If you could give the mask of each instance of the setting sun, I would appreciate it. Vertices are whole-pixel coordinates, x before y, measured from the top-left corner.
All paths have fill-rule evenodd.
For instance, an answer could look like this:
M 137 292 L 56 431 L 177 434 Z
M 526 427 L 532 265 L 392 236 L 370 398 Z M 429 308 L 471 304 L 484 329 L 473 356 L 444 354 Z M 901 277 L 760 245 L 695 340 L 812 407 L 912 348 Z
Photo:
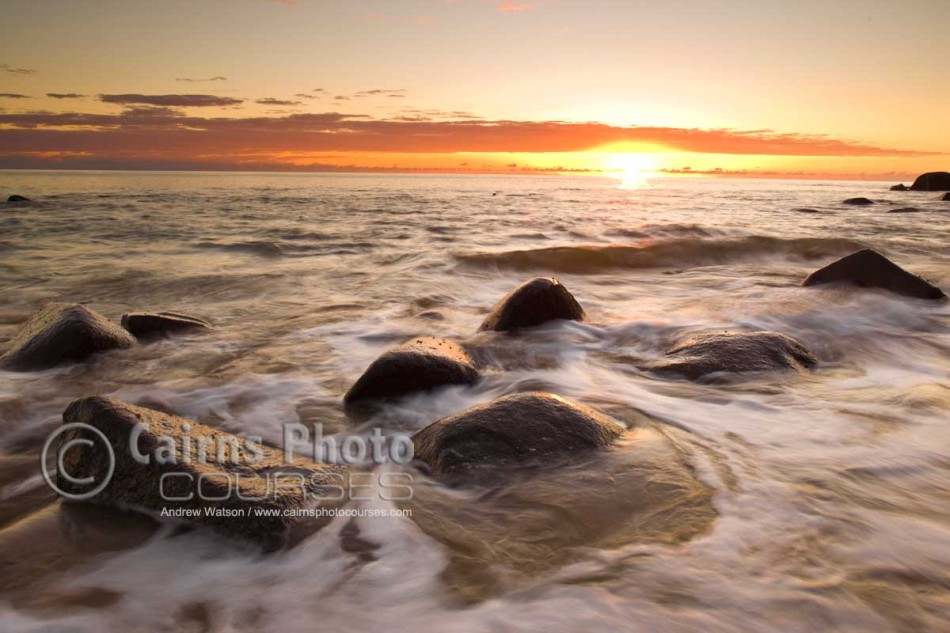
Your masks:
M 626 153 L 610 154 L 604 164 L 604 171 L 612 177 L 619 179 L 621 187 L 632 189 L 642 186 L 646 179 L 654 175 L 657 168 L 657 163 L 654 157 L 648 154 Z

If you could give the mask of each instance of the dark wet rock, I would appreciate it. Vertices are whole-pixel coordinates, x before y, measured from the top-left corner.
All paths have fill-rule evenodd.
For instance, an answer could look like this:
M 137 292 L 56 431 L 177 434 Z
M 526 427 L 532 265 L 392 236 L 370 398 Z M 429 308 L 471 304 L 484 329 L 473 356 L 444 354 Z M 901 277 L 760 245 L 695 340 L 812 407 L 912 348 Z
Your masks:
M 100 436 L 87 428 L 73 428 L 60 433 L 61 445 L 80 438 L 92 443 L 74 443 L 63 455 L 65 472 L 75 479 L 92 478 L 93 483 L 78 486 L 60 473 L 56 482 L 62 493 L 85 496 L 77 501 L 141 510 L 156 518 L 207 526 L 225 535 L 257 543 L 267 550 L 277 549 L 327 522 L 284 515 L 280 513 L 317 504 L 335 505 L 346 485 L 347 466 L 316 463 L 297 457 L 290 466 L 284 463 L 281 451 L 179 417 L 104 397 L 88 397 L 70 403 L 63 415 L 63 424 L 80 423 L 97 429 L 108 440 L 114 460 L 113 476 L 108 477 L 110 454 Z M 100 491 L 95 488 L 107 481 Z
M 581 321 L 585 316 L 584 311 L 568 290 L 556 279 L 539 277 L 528 281 L 517 287 L 500 300 L 493 308 L 480 327 L 480 330 L 505 331 L 536 326 L 557 319 Z
M 903 208 L 892 209 L 887 211 L 889 213 L 916 213 L 920 210 L 912 207 L 905 207 Z
M 8 197 L 7 201 L 8 203 L 23 202 L 28 202 L 32 201 L 28 198 L 20 195 L 15 194 Z
M 942 201 L 950 201 L 950 191 L 943 196 Z
M 416 317 L 422 319 L 433 320 L 440 321 L 445 320 L 445 316 L 441 312 L 434 310 L 427 310 L 417 314 Z
M 6 352 L 0 359 L 0 368 L 17 371 L 31 371 L 51 368 L 65 362 L 83 360 L 95 353 L 130 347 L 135 344 L 135 339 L 126 331 L 96 312 L 80 304 L 52 303 L 39 310 L 22 326 Z
M 844 257 L 810 274 L 801 285 L 806 287 L 835 282 L 846 282 L 859 287 L 880 288 L 906 296 L 924 299 L 941 299 L 946 296 L 943 291 L 921 278 L 903 269 L 878 252 L 870 249 L 864 249 Z
M 908 191 L 909 189 L 908 187 L 903 184 L 898 184 L 891 187 L 890 186 L 890 191 Z
M 871 200 L 863 197 L 857 197 L 844 200 L 843 204 L 862 206 L 871 205 L 875 203 Z
M 950 172 L 929 172 L 918 177 L 911 186 L 910 189 L 916 191 L 950 191 Z
M 211 324 L 201 319 L 182 314 L 170 312 L 135 312 L 122 315 L 120 325 L 140 340 L 148 340 L 168 337 L 176 334 L 211 329 Z
M 600 413 L 550 393 L 532 392 L 507 396 L 486 404 L 480 405 L 442 419 L 421 430 L 414 436 L 415 458 L 427 464 L 434 475 L 452 482 L 496 480 L 504 475 L 504 468 L 513 466 L 530 467 L 564 461 L 588 451 L 607 447 L 623 433 L 623 427 Z
M 405 343 L 383 354 L 370 365 L 344 396 L 344 401 L 348 408 L 367 401 L 388 400 L 398 398 L 414 392 L 425 391 L 448 385 L 471 385 L 480 378 L 476 363 L 460 345 L 449 340 L 429 337 L 420 337 Z
M 815 214 L 819 214 L 820 212 L 819 210 L 811 208 L 798 208 L 794 211 L 801 213 Z
M 726 332 L 693 336 L 679 343 L 667 353 L 667 360 L 651 368 L 655 372 L 666 374 L 677 374 L 691 380 L 698 380 L 716 373 L 741 373 L 789 370 L 801 371 L 815 366 L 818 361 L 800 342 L 782 333 L 764 331 L 760 332 Z

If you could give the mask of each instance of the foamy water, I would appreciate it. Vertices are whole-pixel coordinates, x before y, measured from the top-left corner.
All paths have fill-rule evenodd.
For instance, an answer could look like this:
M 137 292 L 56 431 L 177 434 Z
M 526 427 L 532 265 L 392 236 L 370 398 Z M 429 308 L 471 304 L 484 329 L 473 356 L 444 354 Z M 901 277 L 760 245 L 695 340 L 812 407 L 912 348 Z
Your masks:
M 37 200 L 31 205 L 0 205 L 0 342 L 9 339 L 28 315 L 49 301 L 81 301 L 114 319 L 127 310 L 175 310 L 212 320 L 215 331 L 102 355 L 86 364 L 27 374 L 0 374 L 0 554 L 15 561 L 0 588 L 0 630 L 117 630 L 303 631 L 318 629 L 410 631 L 817 630 L 942 630 L 950 624 L 950 307 L 873 291 L 798 287 L 808 272 L 861 247 L 871 246 L 946 290 L 950 288 L 950 205 L 934 193 L 888 192 L 886 183 L 803 182 L 660 178 L 630 190 L 611 180 L 577 177 L 55 173 L 0 172 L 3 197 L 16 192 Z M 629 426 L 649 427 L 676 446 L 713 505 L 645 513 L 638 503 L 651 444 L 622 443 L 600 458 L 495 492 L 447 491 L 429 482 L 413 517 L 359 518 L 357 542 L 343 517 L 293 549 L 269 556 L 203 531 L 153 530 L 107 517 L 80 539 L 62 535 L 60 512 L 39 476 L 39 448 L 71 399 L 97 394 L 164 408 L 217 427 L 278 442 L 284 422 L 322 423 L 326 434 L 416 430 L 445 415 L 504 394 L 542 388 L 600 409 Z M 481 384 L 410 397 L 367 422 L 350 422 L 341 410 L 341 395 L 375 357 L 402 340 L 422 334 L 460 339 L 491 366 Z M 823 361 L 810 375 L 772 374 L 711 386 L 657 378 L 638 369 L 686 333 L 726 329 L 771 329 L 797 337 Z M 552 324 L 513 339 L 475 332 L 488 309 L 511 288 L 531 276 L 555 274 L 587 310 L 588 322 Z M 848 207 L 840 202 L 856 195 L 875 199 L 873 207 Z M 886 213 L 910 205 L 919 213 Z

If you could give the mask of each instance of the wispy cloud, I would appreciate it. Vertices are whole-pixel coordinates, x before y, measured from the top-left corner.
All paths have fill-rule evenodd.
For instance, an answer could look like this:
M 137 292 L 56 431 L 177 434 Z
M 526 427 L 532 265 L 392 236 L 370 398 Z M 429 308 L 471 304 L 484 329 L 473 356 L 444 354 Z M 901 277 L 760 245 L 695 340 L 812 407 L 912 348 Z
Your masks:
M 223 81 L 227 81 L 227 78 L 223 76 L 215 76 L 207 78 L 192 78 L 184 77 L 176 78 L 175 81 L 180 82 L 197 83 L 218 82 Z
M 12 67 L 7 64 L 0 64 L 0 71 L 14 74 L 25 75 L 30 75 L 38 73 L 33 69 L 22 68 Z
M 300 101 L 285 100 L 281 99 L 271 98 L 263 98 L 255 100 L 255 103 L 264 105 L 281 106 L 290 106 L 303 105 Z
M 32 97 L 23 94 L 15 93 L 0 93 L 0 98 L 15 99 L 28 99 Z
M 370 89 L 372 90 L 359 91 L 352 96 L 359 98 L 361 97 L 382 96 L 393 98 L 405 98 L 407 90 L 403 89 Z
M 85 97 L 86 95 L 75 93 L 46 93 L 47 97 L 55 99 L 80 99 Z
M 121 104 L 137 104 L 179 107 L 217 107 L 235 105 L 243 103 L 243 99 L 200 94 L 177 94 L 155 95 L 133 94 L 100 94 L 99 100 L 106 103 Z
M 320 96 L 312 94 L 306 93 L 295 93 L 294 96 L 298 98 L 307 99 L 318 99 L 321 97 Z

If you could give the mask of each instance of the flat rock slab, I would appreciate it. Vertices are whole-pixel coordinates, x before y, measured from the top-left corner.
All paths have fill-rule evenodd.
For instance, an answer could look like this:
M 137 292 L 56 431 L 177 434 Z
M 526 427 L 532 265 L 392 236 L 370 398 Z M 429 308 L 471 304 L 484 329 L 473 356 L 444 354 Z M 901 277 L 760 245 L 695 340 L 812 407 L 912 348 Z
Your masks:
M 783 333 L 766 332 L 727 332 L 712 334 L 703 334 L 691 337 L 678 344 L 667 353 L 667 360 L 651 368 L 655 372 L 663 374 L 676 374 L 691 380 L 699 380 L 716 373 L 742 373 L 787 370 L 801 371 L 815 366 L 819 361 L 799 342 Z
M 871 249 L 864 249 L 844 257 L 812 273 L 803 281 L 802 286 L 807 287 L 830 283 L 841 282 L 864 288 L 879 288 L 910 297 L 933 300 L 944 299 L 946 296 L 942 290 L 923 279 L 905 270 L 881 254 Z
M 584 311 L 570 292 L 557 279 L 540 277 L 525 282 L 510 292 L 495 305 L 480 327 L 480 330 L 505 331 L 536 326 L 557 319 L 581 321 L 586 317 Z
M 421 391 L 426 391 L 449 385 L 469 385 L 475 383 L 480 377 L 476 363 L 458 343 L 444 339 L 428 337 L 420 337 L 407 342 L 383 354 L 370 365 L 344 396 L 344 402 L 349 407 L 372 401 L 391 400 Z
M 48 369 L 64 363 L 81 361 L 98 352 L 131 347 L 137 342 L 128 332 L 96 312 L 80 304 L 52 303 L 39 310 L 22 326 L 6 352 L 0 359 L 0 368 L 16 371 L 31 371 Z
M 168 337 L 177 334 L 212 329 L 211 324 L 201 319 L 187 315 L 171 312 L 135 312 L 122 315 L 120 325 L 140 340 L 151 340 Z
M 513 467 L 529 467 L 561 462 L 589 451 L 607 447 L 623 433 L 624 427 L 598 412 L 550 393 L 534 392 L 511 395 L 463 411 L 435 422 L 414 435 L 415 458 L 427 464 L 435 475 L 451 483 L 492 481 L 504 477 L 504 470 Z
M 862 206 L 871 205 L 875 203 L 871 200 L 863 197 L 857 197 L 844 200 L 843 204 Z
M 316 463 L 299 457 L 286 465 L 281 452 L 183 418 L 104 397 L 89 397 L 72 402 L 63 414 L 63 424 L 82 423 L 100 431 L 108 441 L 114 458 L 114 473 L 108 478 L 110 457 L 101 437 L 84 427 L 68 429 L 60 434 L 61 447 L 78 438 L 92 443 L 73 444 L 63 455 L 64 471 L 74 479 L 92 478 L 93 484 L 76 485 L 59 472 L 57 486 L 69 495 L 90 495 L 102 481 L 108 483 L 97 493 L 80 499 L 86 502 L 141 510 L 159 519 L 169 516 L 188 523 L 207 526 L 227 536 L 257 543 L 269 551 L 290 543 L 295 533 L 318 528 L 329 520 L 287 516 L 282 512 L 342 503 L 342 491 L 346 486 L 347 466 Z
M 901 208 L 893 209 L 887 211 L 887 213 L 914 213 L 919 212 L 919 209 L 911 207 L 905 207 Z
M 916 178 L 910 189 L 916 191 L 950 191 L 950 172 L 928 172 Z

